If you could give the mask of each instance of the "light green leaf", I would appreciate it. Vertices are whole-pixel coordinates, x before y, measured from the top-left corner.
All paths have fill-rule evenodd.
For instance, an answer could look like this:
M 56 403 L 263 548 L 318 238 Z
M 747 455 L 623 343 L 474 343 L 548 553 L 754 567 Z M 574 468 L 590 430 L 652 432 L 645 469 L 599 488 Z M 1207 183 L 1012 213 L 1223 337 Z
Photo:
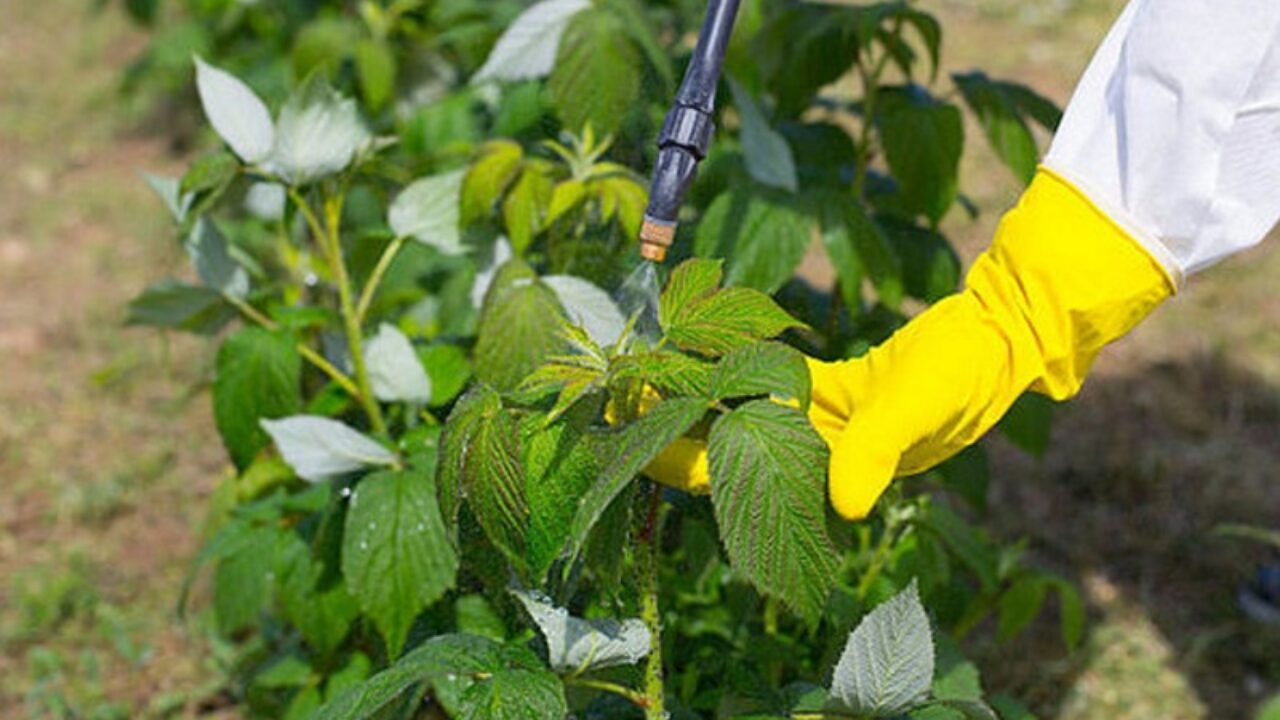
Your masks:
M 678 352 L 662 350 L 655 352 L 647 352 L 622 356 L 615 360 L 611 369 L 611 377 L 616 380 L 639 380 L 667 394 L 681 396 L 709 396 L 709 388 L 715 365 Z
M 648 654 L 650 645 L 650 634 L 646 625 L 639 619 L 614 620 L 610 618 L 588 621 L 570 615 L 566 609 L 555 606 L 548 597 L 533 592 L 513 591 L 540 630 L 547 644 L 549 664 L 554 671 L 569 673 L 577 673 L 636 663 Z
M 462 184 L 460 202 L 460 220 L 464 227 L 488 216 L 493 210 L 498 200 L 519 173 L 524 156 L 523 150 L 519 144 L 511 140 L 497 139 L 484 144 L 479 157 L 466 173 Z
M 811 225 L 795 200 L 763 189 L 738 187 L 732 189 L 718 197 L 707 210 L 698 226 L 694 247 L 695 254 L 701 257 L 725 257 L 725 284 L 750 287 L 766 293 L 774 293 L 793 276 L 812 239 Z
M 708 409 L 708 401 L 697 398 L 678 398 L 661 402 L 644 415 L 609 438 L 610 457 L 604 462 L 604 469 L 588 492 L 580 500 L 572 525 L 567 556 L 576 559 L 584 546 L 591 530 L 610 504 L 659 453 L 698 422 Z
M 723 357 L 711 375 L 709 393 L 719 399 L 738 398 L 764 395 L 780 400 L 797 402 L 802 410 L 807 409 L 810 399 L 811 379 L 803 355 L 788 346 L 774 342 L 761 342 L 735 349 Z
M 354 58 L 362 95 L 369 109 L 375 112 L 381 110 L 394 95 L 396 80 L 396 61 L 390 47 L 385 41 L 364 37 L 354 48 Z
M 621 311 L 608 293 L 587 280 L 572 275 L 549 275 L 540 278 L 555 294 L 571 323 L 584 329 L 595 343 L 601 347 L 609 347 L 617 342 L 627 322 Z
M 682 349 L 711 356 L 718 356 L 759 340 L 775 337 L 787 329 L 803 325 L 790 316 L 765 294 L 749 288 L 728 288 L 703 299 L 687 304 L 679 309 L 664 326 L 666 338 Z
M 230 336 L 219 349 L 213 386 L 213 406 L 215 422 L 229 455 L 239 469 L 247 468 L 259 451 L 268 445 L 269 439 L 259 423 L 263 420 L 287 416 L 298 412 L 302 407 L 301 384 L 302 360 L 290 335 L 247 326 Z
M 793 153 L 785 138 L 770 126 L 764 114 L 748 90 L 735 81 L 730 80 L 729 85 L 741 120 L 741 142 L 747 169 L 751 177 L 761 184 L 795 193 L 798 188 L 797 170 Z
M 229 73 L 207 64 L 200 57 L 195 57 L 197 90 L 206 116 L 218 134 L 244 162 L 252 164 L 262 162 L 271 154 L 275 137 L 275 130 L 269 113 L 265 105 L 251 89 Z
M 517 255 L 523 256 L 535 237 L 545 226 L 545 218 L 554 190 L 550 167 L 544 163 L 526 162 L 519 177 L 511 187 L 502 205 L 503 220 L 512 247 Z
M 375 395 L 380 400 L 390 402 L 408 402 L 424 404 L 432 400 L 432 384 L 409 339 L 397 327 L 382 322 L 376 335 L 365 343 L 364 352 L 370 382 Z
M 343 97 L 330 87 L 322 75 L 317 73 L 294 92 L 282 108 L 278 121 L 274 147 L 266 164 L 269 169 L 287 180 L 290 184 L 299 185 L 336 173 L 346 168 L 371 139 L 371 135 L 362 122 L 355 101 Z
M 465 171 L 453 171 L 420 179 L 407 186 L 394 200 L 389 210 L 388 223 L 397 236 L 412 237 L 416 240 L 450 256 L 464 253 L 459 226 L 459 204 Z
M 456 529 L 456 519 L 463 494 L 463 477 L 465 465 L 469 461 L 470 449 L 480 425 L 488 417 L 501 410 L 501 398 L 491 387 L 478 383 L 459 399 L 445 424 L 440 440 L 440 453 L 437 472 L 437 482 L 440 506 L 446 521 L 452 531 Z
M 468 354 L 460 346 L 448 344 L 436 344 L 418 349 L 418 358 L 425 369 L 432 389 L 429 405 L 436 407 L 442 406 L 453 400 L 466 386 L 472 375 L 472 367 Z
M 766 400 L 750 401 L 718 419 L 712 427 L 708 447 L 712 499 L 721 537 L 733 567 L 765 594 L 782 599 L 788 607 L 809 620 L 815 620 L 825 603 L 840 562 L 826 530 L 825 469 L 827 465 L 827 447 L 801 411 Z
M 703 301 L 718 291 L 722 278 L 722 269 L 723 261 L 715 259 L 691 258 L 676 267 L 660 297 L 659 310 L 659 322 L 665 328 L 684 313 L 685 309 Z
M 575 14 L 564 33 L 547 88 L 557 114 L 566 126 L 577 133 L 588 126 L 601 135 L 614 133 L 628 114 L 635 108 L 639 99 L 642 61 L 625 27 L 616 15 L 601 8 L 594 8 Z
M 873 609 L 860 623 L 851 636 L 834 671 L 831 690 L 831 702 L 834 707 L 857 714 L 879 717 L 901 714 L 923 703 L 927 697 L 934 670 L 934 646 L 929 621 L 919 598 L 915 581 L 907 589 Z
M 453 587 L 458 567 L 458 560 L 448 539 L 437 501 L 435 484 L 430 474 L 414 470 L 380 472 L 363 479 L 353 493 L 346 518 L 342 554 L 342 568 L 348 589 L 372 619 L 385 639 L 391 656 L 398 654 L 415 617 Z
M 489 291 L 480 320 L 475 353 L 476 376 L 503 392 L 513 391 L 530 374 L 565 345 L 559 333 L 564 324 L 563 312 L 553 292 L 540 283 L 526 265 L 514 260 L 501 268 Z
M 591 6 L 590 0 L 543 0 L 529 7 L 515 19 L 498 40 L 484 64 L 471 80 L 474 84 L 493 80 L 514 81 L 544 77 L 552 71 L 565 29 L 574 16 Z
M 260 424 L 272 438 L 285 461 L 292 467 L 299 477 L 310 482 L 320 482 L 369 467 L 390 466 L 398 463 L 395 454 L 370 438 L 337 420 L 313 415 L 296 415 L 278 420 L 261 420 Z

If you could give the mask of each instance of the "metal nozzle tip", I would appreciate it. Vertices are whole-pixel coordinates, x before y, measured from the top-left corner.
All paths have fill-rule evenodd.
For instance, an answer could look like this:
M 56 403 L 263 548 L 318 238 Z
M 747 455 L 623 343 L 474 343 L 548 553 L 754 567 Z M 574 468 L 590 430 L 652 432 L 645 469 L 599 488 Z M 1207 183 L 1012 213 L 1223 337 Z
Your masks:
M 640 231 L 640 253 L 645 259 L 655 262 L 662 262 L 665 258 L 668 249 L 674 240 L 676 225 L 658 222 L 645 218 Z

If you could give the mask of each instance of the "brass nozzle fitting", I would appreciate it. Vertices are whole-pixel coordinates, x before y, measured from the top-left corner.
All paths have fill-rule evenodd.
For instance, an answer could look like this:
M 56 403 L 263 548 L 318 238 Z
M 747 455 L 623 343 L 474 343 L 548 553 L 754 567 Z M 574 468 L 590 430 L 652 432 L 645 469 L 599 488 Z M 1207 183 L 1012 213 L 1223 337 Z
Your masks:
M 647 260 L 657 263 L 664 262 L 668 249 L 674 241 L 676 225 L 657 222 L 645 217 L 640 232 L 640 255 Z

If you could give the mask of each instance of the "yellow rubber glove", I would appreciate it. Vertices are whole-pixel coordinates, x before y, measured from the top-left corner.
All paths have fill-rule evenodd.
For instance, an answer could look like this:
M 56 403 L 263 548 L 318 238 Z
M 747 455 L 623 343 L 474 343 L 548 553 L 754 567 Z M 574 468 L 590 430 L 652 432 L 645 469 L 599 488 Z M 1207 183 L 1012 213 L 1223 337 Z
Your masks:
M 809 417 L 832 450 L 829 472 L 830 499 L 837 512 L 852 521 L 866 516 L 894 477 L 924 472 L 976 441 L 997 422 L 1028 387 L 1060 400 L 1075 395 L 1100 348 L 1126 333 L 1176 289 L 1175 281 L 1122 229 L 1065 180 L 1043 167 L 1016 207 L 1003 218 L 991 248 L 978 258 L 967 276 L 965 290 L 934 305 L 864 357 L 833 363 L 809 360 L 813 386 Z M 709 492 L 709 478 L 705 443 L 683 438 L 650 463 L 646 473 L 664 484 L 692 492 Z
M 832 449 L 829 478 L 830 499 L 837 512 L 850 520 L 865 517 L 894 477 L 923 472 L 976 441 L 1001 418 L 1019 395 L 1030 388 L 1060 400 L 1076 394 L 1100 348 L 1126 333 L 1175 290 L 1175 282 L 1126 232 L 1064 179 L 1042 167 L 1016 207 L 1003 218 L 991 247 L 973 263 L 963 291 L 932 306 L 862 358 L 834 363 L 809 361 L 814 393 L 809 417 Z

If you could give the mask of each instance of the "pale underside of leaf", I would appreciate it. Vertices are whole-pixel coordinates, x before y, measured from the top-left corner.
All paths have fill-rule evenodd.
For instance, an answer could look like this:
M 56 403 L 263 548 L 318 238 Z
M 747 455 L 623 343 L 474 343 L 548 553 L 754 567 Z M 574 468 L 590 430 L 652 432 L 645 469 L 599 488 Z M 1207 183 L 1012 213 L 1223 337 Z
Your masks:
M 261 420 L 262 427 L 272 438 L 284 459 L 302 479 L 312 482 L 319 482 L 372 466 L 390 466 L 397 462 L 396 456 L 389 450 L 353 428 L 333 419 L 309 415 L 297 415 L 277 420 Z

